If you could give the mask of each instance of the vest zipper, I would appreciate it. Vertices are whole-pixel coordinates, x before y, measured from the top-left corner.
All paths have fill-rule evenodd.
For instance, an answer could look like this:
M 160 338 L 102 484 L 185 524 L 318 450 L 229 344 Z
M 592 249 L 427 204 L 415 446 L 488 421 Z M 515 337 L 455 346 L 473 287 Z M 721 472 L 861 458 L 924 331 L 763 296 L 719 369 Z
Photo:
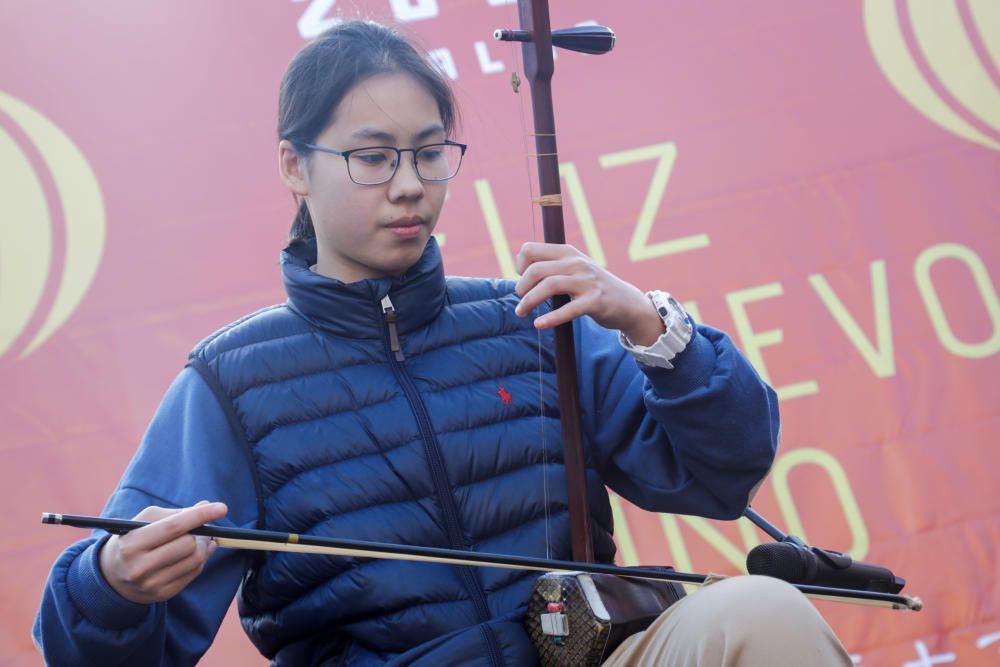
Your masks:
M 390 350 L 394 353 L 394 357 L 397 362 L 401 362 L 405 360 L 399 341 L 396 325 L 396 313 L 394 307 L 388 294 L 381 300 L 381 307 L 388 327 L 390 343 Z
M 468 549 L 461 529 L 457 507 L 451 490 L 439 445 L 424 404 L 410 376 L 402 362 L 405 360 L 398 337 L 396 312 L 388 294 L 381 299 L 380 306 L 386 325 L 383 329 L 383 342 L 388 349 L 392 369 L 410 404 L 418 423 L 436 493 L 443 511 L 450 547 L 456 549 Z M 482 628 L 489 652 L 490 663 L 498 667 L 504 664 L 493 629 L 486 624 L 491 618 L 485 593 L 473 569 L 469 566 L 457 566 L 459 570 L 483 624 Z

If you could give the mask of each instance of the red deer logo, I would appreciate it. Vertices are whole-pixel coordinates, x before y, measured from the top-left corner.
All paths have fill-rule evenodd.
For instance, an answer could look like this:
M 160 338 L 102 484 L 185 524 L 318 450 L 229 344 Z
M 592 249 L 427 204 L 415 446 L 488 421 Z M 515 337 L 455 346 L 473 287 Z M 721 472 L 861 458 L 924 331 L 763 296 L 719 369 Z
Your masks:
M 504 386 L 500 386 L 498 390 L 498 394 L 505 405 L 510 405 L 512 401 L 512 395 L 508 392 L 506 390 Z

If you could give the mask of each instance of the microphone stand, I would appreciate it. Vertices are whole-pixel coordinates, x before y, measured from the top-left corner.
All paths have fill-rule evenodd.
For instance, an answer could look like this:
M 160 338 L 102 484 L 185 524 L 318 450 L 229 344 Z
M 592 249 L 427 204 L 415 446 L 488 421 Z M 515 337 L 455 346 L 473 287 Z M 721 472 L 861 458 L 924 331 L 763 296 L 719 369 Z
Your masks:
M 809 548 L 802 539 L 796 536 L 786 535 L 748 505 L 742 515 L 747 518 L 756 525 L 764 532 L 778 542 L 791 543 L 804 548 Z

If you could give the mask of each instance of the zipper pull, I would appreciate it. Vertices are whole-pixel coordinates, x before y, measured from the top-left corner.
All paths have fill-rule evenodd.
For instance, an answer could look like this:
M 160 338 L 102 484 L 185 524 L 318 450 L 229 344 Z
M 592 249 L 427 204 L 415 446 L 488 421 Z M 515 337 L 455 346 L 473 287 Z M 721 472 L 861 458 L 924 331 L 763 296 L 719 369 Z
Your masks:
M 390 339 L 390 345 L 392 352 L 394 352 L 396 361 L 403 362 L 405 358 L 401 348 L 396 327 L 396 312 L 388 294 L 381 300 L 381 305 L 389 331 Z

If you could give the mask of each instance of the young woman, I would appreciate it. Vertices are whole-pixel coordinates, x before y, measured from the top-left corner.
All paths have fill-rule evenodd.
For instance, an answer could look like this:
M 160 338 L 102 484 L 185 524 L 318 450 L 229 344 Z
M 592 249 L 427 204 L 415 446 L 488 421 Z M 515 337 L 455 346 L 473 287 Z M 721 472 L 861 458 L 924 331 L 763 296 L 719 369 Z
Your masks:
M 569 536 L 550 327 L 573 319 L 578 343 L 589 487 L 597 554 L 603 562 L 613 560 L 612 523 L 605 485 L 648 509 L 735 519 L 769 468 L 779 433 L 776 398 L 722 332 L 697 325 L 664 293 L 644 294 L 569 247 L 527 243 L 518 255 L 519 282 L 446 277 L 432 233 L 466 147 L 452 140 L 456 112 L 448 84 L 398 34 L 373 23 L 351 21 L 329 31 L 297 53 L 281 84 L 278 155 L 281 178 L 300 203 L 281 268 L 289 300 L 228 325 L 198 345 L 158 410 L 104 514 L 154 522 L 124 537 L 97 534 L 66 549 L 51 572 L 33 634 L 50 664 L 191 664 L 208 648 L 234 594 L 247 635 L 277 665 L 530 665 L 537 660 L 521 621 L 536 574 L 527 572 L 289 554 L 256 555 L 223 549 L 185 532 L 203 522 L 386 542 L 569 558 Z M 549 313 L 546 301 L 559 292 L 573 296 L 570 305 Z

